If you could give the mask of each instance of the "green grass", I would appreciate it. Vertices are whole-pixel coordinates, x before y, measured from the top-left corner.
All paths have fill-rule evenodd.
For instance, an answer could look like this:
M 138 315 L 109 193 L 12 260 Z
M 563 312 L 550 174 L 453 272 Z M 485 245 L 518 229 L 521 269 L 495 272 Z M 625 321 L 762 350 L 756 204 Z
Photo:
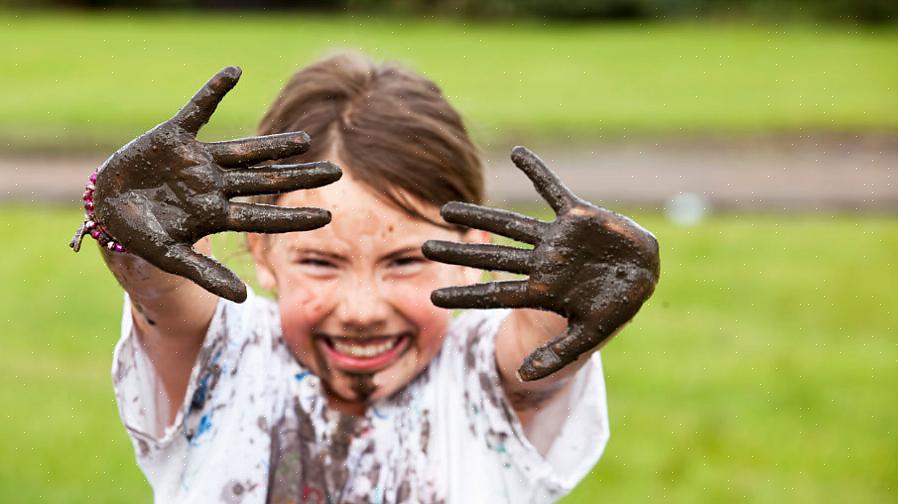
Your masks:
M 898 29 L 827 25 L 753 26 L 747 23 L 603 24 L 545 24 L 518 20 L 509 25 L 393 18 L 329 17 L 298 14 L 258 15 L 117 13 L 96 15 L 0 12 L 0 94 L 0 145 L 8 149 L 108 149 L 120 145 L 170 116 L 214 71 L 233 63 L 245 69 L 243 80 L 219 110 L 203 138 L 216 139 L 249 134 L 292 71 L 337 48 L 358 48 L 379 58 L 398 59 L 434 78 L 465 116 L 480 141 L 538 136 L 566 139 L 681 133 L 784 131 L 898 131 L 898 66 L 893 63 L 898 47 Z
M 695 228 L 676 228 L 654 214 L 638 219 L 658 235 L 662 248 L 663 276 L 657 292 L 628 329 L 604 351 L 613 436 L 601 462 L 567 502 L 638 502 L 658 500 L 677 502 L 894 502 L 898 497 L 898 411 L 894 404 L 898 378 L 898 223 L 893 218 L 809 216 L 717 216 Z M 149 494 L 114 406 L 109 369 L 119 324 L 121 293 L 92 246 L 76 256 L 64 245 L 80 218 L 77 211 L 0 206 L 3 259 L 0 263 L 0 349 L 0 502 L 148 502 Z M 228 241 L 232 250 L 220 253 L 233 265 L 245 260 Z

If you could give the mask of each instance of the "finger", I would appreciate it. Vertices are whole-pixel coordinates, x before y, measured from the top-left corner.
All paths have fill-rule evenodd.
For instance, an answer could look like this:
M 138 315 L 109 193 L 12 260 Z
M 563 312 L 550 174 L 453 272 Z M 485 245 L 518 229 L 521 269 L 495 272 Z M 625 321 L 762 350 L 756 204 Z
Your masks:
M 557 214 L 565 213 L 579 200 L 563 183 L 552 170 L 547 167 L 539 157 L 524 147 L 518 146 L 513 149 L 511 158 L 515 165 L 524 172 L 533 183 L 536 189 Z
M 533 306 L 527 290 L 527 281 L 502 281 L 458 287 L 451 287 L 438 289 L 432 292 L 431 299 L 434 305 L 444 308 L 452 309 L 473 308 L 481 309 L 504 308 L 527 308 Z
M 231 167 L 237 167 L 250 166 L 265 161 L 282 159 L 301 154 L 307 151 L 310 146 L 310 138 L 305 132 L 299 131 L 219 142 L 207 143 L 205 145 L 208 151 L 219 165 Z
M 189 245 L 179 244 L 174 244 L 165 248 L 164 253 L 156 255 L 152 258 L 152 262 L 162 270 L 187 278 L 191 280 L 208 291 L 223 298 L 239 303 L 245 301 L 247 294 L 246 286 L 236 275 L 220 263 L 209 257 L 195 251 Z
M 529 269 L 530 250 L 490 244 L 465 244 L 435 240 L 427 240 L 422 247 L 422 253 L 429 259 L 445 263 L 467 266 L 485 270 L 499 270 L 521 274 L 529 274 Z
M 296 231 L 304 231 L 319 228 L 329 223 L 331 219 L 331 212 L 318 208 L 293 208 L 273 205 L 238 203 L 229 203 L 228 213 L 224 230 L 263 233 L 280 233 Z
M 241 74 L 241 70 L 237 67 L 230 66 L 221 70 L 202 87 L 173 118 L 172 122 L 189 132 L 196 134 L 202 126 L 208 122 L 222 98 L 235 86 Z
M 263 194 L 276 194 L 301 189 L 305 189 L 323 186 L 331 183 L 341 178 L 342 172 L 338 166 L 329 162 L 314 162 L 310 163 L 289 165 L 275 165 L 257 168 L 235 169 L 226 169 L 224 173 L 224 186 L 222 190 L 227 197 Z
M 442 217 L 448 222 L 484 230 L 511 238 L 518 241 L 535 245 L 539 243 L 541 238 L 548 228 L 549 224 L 527 216 L 505 210 L 486 207 L 468 203 L 452 201 L 442 206 L 441 213 Z
M 581 324 L 570 324 L 565 334 L 543 345 L 527 356 L 517 372 L 519 378 L 523 381 L 531 381 L 544 378 L 558 371 L 577 360 L 579 356 L 592 350 L 604 342 L 600 331 L 594 331 L 587 335 Z

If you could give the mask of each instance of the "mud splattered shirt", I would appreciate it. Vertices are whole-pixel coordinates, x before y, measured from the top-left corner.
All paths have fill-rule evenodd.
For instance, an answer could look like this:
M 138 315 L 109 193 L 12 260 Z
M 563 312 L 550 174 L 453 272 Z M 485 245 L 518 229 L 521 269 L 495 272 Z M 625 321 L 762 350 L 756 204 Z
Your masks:
M 579 373 L 569 395 L 554 401 L 537 414 L 528 438 L 502 391 L 494 357 L 495 335 L 508 310 L 467 311 L 452 321 L 441 351 L 417 378 L 399 392 L 374 404 L 363 418 L 328 410 L 319 379 L 295 360 L 281 338 L 279 314 L 275 303 L 252 293 L 243 305 L 220 300 L 191 376 L 189 389 L 172 425 L 166 428 L 163 389 L 133 330 L 130 306 L 126 297 L 121 339 L 115 349 L 113 377 L 120 414 L 135 446 L 137 460 L 153 488 L 156 502 L 295 503 L 394 503 L 417 502 L 500 503 L 552 502 L 569 491 L 596 463 L 609 436 L 602 370 L 598 354 Z

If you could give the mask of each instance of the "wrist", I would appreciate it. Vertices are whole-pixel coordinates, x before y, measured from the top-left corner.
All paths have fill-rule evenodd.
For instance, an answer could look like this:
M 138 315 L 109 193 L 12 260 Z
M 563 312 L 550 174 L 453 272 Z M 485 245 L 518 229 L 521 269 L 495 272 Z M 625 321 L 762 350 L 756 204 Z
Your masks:
M 522 344 L 522 351 L 528 354 L 540 346 L 564 333 L 569 323 L 566 318 L 553 312 L 536 309 L 515 309 L 512 315 L 523 334 L 520 340 Z
M 69 246 L 77 253 L 80 249 L 81 241 L 85 235 L 89 235 L 97 241 L 101 246 L 113 252 L 120 253 L 126 252 L 124 246 L 119 240 L 115 239 L 103 223 L 97 217 L 95 213 L 95 201 L 94 201 L 97 178 L 99 174 L 99 168 L 90 175 L 88 182 L 85 186 L 85 190 L 82 195 L 82 201 L 85 212 L 84 220 L 82 224 L 76 232 Z

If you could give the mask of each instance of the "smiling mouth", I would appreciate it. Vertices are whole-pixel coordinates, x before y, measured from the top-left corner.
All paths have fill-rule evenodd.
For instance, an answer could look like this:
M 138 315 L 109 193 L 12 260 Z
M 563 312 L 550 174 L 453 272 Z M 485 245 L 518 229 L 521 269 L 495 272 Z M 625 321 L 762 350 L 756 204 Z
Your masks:
M 408 331 L 392 336 L 354 337 L 341 337 L 328 335 L 320 333 L 316 335 L 321 348 L 331 364 L 342 370 L 358 372 L 370 372 L 382 369 L 393 363 L 409 347 L 413 334 Z

